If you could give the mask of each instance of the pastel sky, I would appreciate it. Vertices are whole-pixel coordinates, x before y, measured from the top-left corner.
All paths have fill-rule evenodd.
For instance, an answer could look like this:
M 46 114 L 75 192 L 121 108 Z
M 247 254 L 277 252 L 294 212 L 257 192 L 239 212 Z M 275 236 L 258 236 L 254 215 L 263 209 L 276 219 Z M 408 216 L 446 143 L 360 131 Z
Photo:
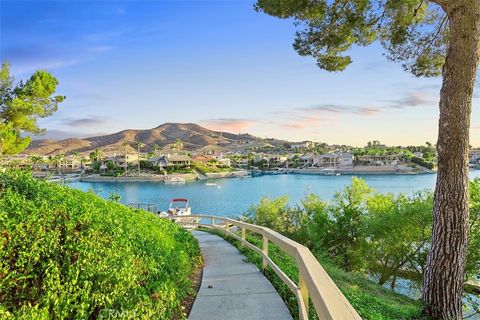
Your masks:
M 389 62 L 382 56 L 383 50 L 378 44 L 365 48 L 354 48 L 351 52 L 354 62 L 345 72 L 329 73 L 318 68 L 311 57 L 299 57 L 292 47 L 295 29 L 291 21 L 274 18 L 254 11 L 252 1 L 2 1 L 0 5 L 1 29 L 0 60 L 9 60 L 17 80 L 25 79 L 37 69 L 48 69 L 59 79 L 58 93 L 68 96 L 56 114 L 39 122 L 48 129 L 46 138 L 82 137 L 119 131 L 128 128 L 138 129 L 155 127 L 166 122 L 194 122 L 212 129 L 292 140 L 310 140 L 341 144 L 364 145 L 370 140 L 377 140 L 390 145 L 410 145 L 436 141 L 437 131 L 440 78 L 418 79 L 404 72 L 400 65 Z M 480 145 L 480 84 L 477 80 L 472 116 L 471 145 Z

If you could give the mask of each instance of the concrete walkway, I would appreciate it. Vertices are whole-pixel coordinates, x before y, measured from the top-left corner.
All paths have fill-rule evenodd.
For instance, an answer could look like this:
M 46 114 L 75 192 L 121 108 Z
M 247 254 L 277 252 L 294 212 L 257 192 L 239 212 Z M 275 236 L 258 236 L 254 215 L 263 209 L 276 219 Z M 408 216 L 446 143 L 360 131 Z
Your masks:
M 258 269 L 255 265 L 245 262 L 246 258 L 233 246 L 219 236 L 199 231 L 191 231 L 198 240 L 205 263 L 203 273 L 203 277 L 201 286 L 189 316 L 189 320 L 228 320 L 232 319 L 251 320 L 291 320 L 292 318 L 286 306 L 273 286 Z

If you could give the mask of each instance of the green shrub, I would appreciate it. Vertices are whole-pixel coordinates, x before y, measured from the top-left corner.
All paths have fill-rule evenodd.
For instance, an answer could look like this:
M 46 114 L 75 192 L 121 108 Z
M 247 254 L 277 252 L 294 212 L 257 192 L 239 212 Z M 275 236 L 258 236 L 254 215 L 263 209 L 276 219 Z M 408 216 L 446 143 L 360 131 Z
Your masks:
M 363 319 L 387 320 L 408 319 L 421 319 L 421 305 L 419 301 L 415 301 L 409 298 L 388 290 L 361 276 L 346 272 L 342 270 L 324 258 L 320 258 L 321 264 L 329 275 L 351 304 L 357 311 Z M 286 275 L 296 283 L 298 283 L 298 269 L 294 259 L 286 254 L 277 246 L 270 242 L 268 251 L 269 256 Z M 294 319 L 298 319 L 298 303 L 296 297 L 270 267 L 267 267 L 265 274 L 287 305 Z M 261 268 L 262 262 L 261 256 L 252 250 L 245 247 L 239 250 L 247 257 L 249 261 Z M 247 241 L 261 248 L 262 240 L 254 236 L 247 236 Z M 318 319 L 313 305 L 310 300 L 309 315 L 309 319 Z M 239 247 L 239 241 L 228 237 L 227 240 Z M 222 236 L 225 234 L 218 232 L 215 233 Z
M 0 183 L 3 187 L 0 202 L 0 318 L 35 319 L 94 319 L 102 316 L 102 312 L 108 309 L 135 319 L 159 319 L 184 318 L 181 302 L 192 291 L 189 276 L 199 264 L 200 251 L 197 243 L 189 233 L 173 223 L 158 218 L 146 211 L 130 209 L 120 204 L 103 200 L 95 195 L 33 179 L 30 175 L 15 171 L 0 174 Z

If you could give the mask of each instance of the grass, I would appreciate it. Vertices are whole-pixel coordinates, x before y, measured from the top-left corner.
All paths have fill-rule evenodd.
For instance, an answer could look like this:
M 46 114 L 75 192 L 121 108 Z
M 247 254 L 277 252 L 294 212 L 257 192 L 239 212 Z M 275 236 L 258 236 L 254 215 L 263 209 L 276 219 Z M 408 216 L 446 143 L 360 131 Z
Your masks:
M 190 233 L 170 221 L 158 219 L 148 211 L 130 209 L 120 204 L 104 200 L 91 193 L 87 193 L 34 179 L 28 174 L 17 171 L 0 172 L 0 319 L 96 319 L 106 315 L 134 319 L 183 319 L 187 317 L 181 303 L 195 292 L 190 277 L 198 267 L 201 261 L 200 251 L 197 243 Z
M 348 300 L 357 311 L 363 319 L 380 320 L 417 319 L 421 318 L 421 303 L 387 289 L 361 276 L 346 272 L 341 269 L 330 262 L 321 260 L 321 264 Z M 289 309 L 294 319 L 298 319 L 298 304 L 296 298 L 290 290 L 274 272 L 270 267 L 267 267 L 265 275 L 277 290 Z M 286 254 L 277 246 L 271 243 L 269 245 L 269 256 L 294 282 L 298 283 L 298 269 L 293 258 Z M 260 269 L 262 262 L 262 257 L 252 250 L 247 248 L 240 248 L 239 241 L 228 236 L 226 240 L 233 244 L 253 263 Z M 246 240 L 260 248 L 262 240 L 255 236 L 249 235 Z M 309 313 L 309 319 L 318 319 L 312 304 L 310 302 Z M 224 233 L 213 231 L 215 233 L 224 237 Z

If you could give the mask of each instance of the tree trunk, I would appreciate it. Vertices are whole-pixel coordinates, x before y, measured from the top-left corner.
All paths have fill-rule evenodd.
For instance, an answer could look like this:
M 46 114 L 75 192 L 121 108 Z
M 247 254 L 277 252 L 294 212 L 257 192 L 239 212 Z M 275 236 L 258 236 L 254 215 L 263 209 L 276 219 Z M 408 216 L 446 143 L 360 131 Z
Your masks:
M 480 1 L 476 0 L 448 1 L 444 6 L 449 18 L 451 38 L 443 71 L 443 81 L 440 98 L 440 115 L 437 147 L 438 157 L 438 173 L 434 197 L 432 237 L 423 284 L 422 300 L 425 302 L 424 313 L 435 319 L 462 319 L 462 296 L 468 237 L 468 158 L 470 119 L 473 90 L 480 53 Z

